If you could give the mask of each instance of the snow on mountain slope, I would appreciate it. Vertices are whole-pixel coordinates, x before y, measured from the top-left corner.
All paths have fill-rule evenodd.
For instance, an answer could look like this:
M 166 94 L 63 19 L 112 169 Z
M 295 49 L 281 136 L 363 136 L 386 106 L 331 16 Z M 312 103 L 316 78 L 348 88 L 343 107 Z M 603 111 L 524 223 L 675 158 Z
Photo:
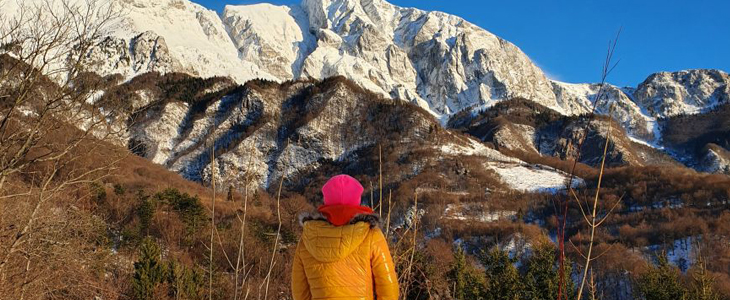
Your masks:
M 261 71 L 254 63 L 240 60 L 236 49 L 220 19 L 216 13 L 201 6 L 185 0 L 164 0 L 160 1 L 146 0 L 130 0 L 121 2 L 125 15 L 114 31 L 114 35 L 120 38 L 128 38 L 139 32 L 151 31 L 164 38 L 170 49 L 170 55 L 181 63 L 183 71 L 202 77 L 219 76 L 229 76 L 241 82 L 256 78 L 266 78 L 273 79 L 273 76 Z
M 264 70 L 281 80 L 299 77 L 303 59 L 311 52 L 315 45 L 316 39 L 308 30 L 308 20 L 305 12 L 298 6 L 276 6 L 269 4 L 258 4 L 245 6 L 226 6 L 222 17 L 224 23 L 240 54 L 241 59 L 254 63 Z
M 267 4 L 227 6 L 222 16 L 188 0 L 98 0 L 106 4 L 113 3 L 122 7 L 123 15 L 88 58 L 95 70 L 103 75 L 120 72 L 127 78 L 149 71 L 183 72 L 202 77 L 229 76 L 242 83 L 255 77 L 278 81 L 303 78 L 321 79 L 341 75 L 372 91 L 417 103 L 443 119 L 463 109 L 491 106 L 496 101 L 518 97 L 526 98 L 565 114 L 584 113 L 590 109 L 599 87 L 594 84 L 573 85 L 548 80 L 543 73 L 518 47 L 463 19 L 449 14 L 399 7 L 382 0 L 303 0 L 300 5 L 278 6 Z M 694 70 L 672 73 L 656 73 L 639 86 L 634 94 L 608 85 L 608 97 L 598 105 L 598 112 L 607 113 L 610 103 L 617 102 L 615 115 L 635 137 L 650 143 L 658 139 L 655 118 L 682 113 L 694 113 L 728 99 L 728 74 L 712 70 Z M 14 5 L 4 5 L 1 12 L 10 15 L 15 13 Z M 27 0 L 23 4 L 32 4 L 43 0 Z
M 516 46 L 456 16 L 395 6 L 383 0 L 304 0 L 300 5 L 278 6 L 267 4 L 227 6 L 222 16 L 188 0 L 98 0 L 105 4 L 118 4 L 124 13 L 87 57 L 90 69 L 104 75 L 119 73 L 126 79 L 151 71 L 188 73 L 199 77 L 228 76 L 240 83 L 256 78 L 280 81 L 309 78 L 321 79 L 342 75 L 364 88 L 389 97 L 413 102 L 440 118 L 443 124 L 458 111 L 483 109 L 503 100 L 519 97 L 527 99 L 566 115 L 588 113 L 596 103 L 598 113 L 613 115 L 635 141 L 662 150 L 662 135 L 657 119 L 680 114 L 701 112 L 730 100 L 730 75 L 718 70 L 695 70 L 654 74 L 636 88 L 620 88 L 606 84 L 606 97 L 596 100 L 600 86 L 596 84 L 571 84 L 548 80 L 540 69 Z M 498 132 L 506 148 L 524 147 L 536 150 L 529 126 L 513 126 Z M 28 0 L 0 7 L 2 15 L 15 15 L 18 3 L 34 4 L 45 0 Z
M 93 4 L 98 8 L 119 10 L 121 16 L 113 19 L 103 37 L 86 58 L 91 70 L 103 75 L 118 73 L 128 79 L 140 74 L 151 71 L 168 72 L 183 72 L 202 77 L 221 76 L 229 76 L 241 82 L 256 78 L 276 79 L 262 71 L 253 63 L 238 59 L 238 53 L 219 17 L 215 12 L 186 0 L 98 0 Z M 17 5 L 3 5 L 0 12 L 7 17 L 18 17 L 20 9 Z M 29 10 L 33 10 L 35 6 L 43 4 L 45 0 L 28 0 L 21 3 Z M 79 7 L 83 11 L 90 2 L 72 0 L 71 4 Z M 52 1 L 52 5 L 61 3 Z
M 650 143 L 660 140 L 660 135 L 655 117 L 648 114 L 633 100 L 631 90 L 623 89 L 617 87 L 609 84 L 604 85 L 601 97 L 598 99 L 601 88 L 601 84 L 573 84 L 555 81 L 551 81 L 558 101 L 566 110 L 570 114 L 581 114 L 590 113 L 594 105 L 596 106 L 596 113 L 612 116 L 619 121 L 630 135 L 645 143 Z
M 730 102 L 730 75 L 718 70 L 687 70 L 675 72 L 663 72 L 652 74 L 636 88 L 620 88 L 607 84 L 604 89 L 604 94 L 596 106 L 596 112 L 602 114 L 609 114 L 610 106 L 616 104 L 610 114 L 620 122 L 631 136 L 641 142 L 646 143 L 656 148 L 661 148 L 661 131 L 657 120 L 682 114 L 697 114 L 708 110 L 720 104 Z M 573 114 L 586 113 L 590 111 L 598 96 L 600 84 L 572 84 L 554 81 L 552 83 L 559 105 L 566 108 L 566 112 Z
M 646 108 L 653 117 L 668 117 L 683 114 L 696 114 L 722 103 L 730 102 L 730 75 L 719 70 L 686 70 L 677 72 L 662 72 L 651 75 L 638 87 L 634 95 L 641 106 Z
M 540 69 L 516 46 L 458 17 L 439 12 L 430 12 L 394 6 L 382 0 L 304 0 L 301 5 L 277 6 L 266 4 L 227 7 L 222 18 L 215 13 L 187 0 L 99 0 L 105 3 L 115 3 L 123 8 L 124 16 L 112 27 L 108 38 L 103 40 L 88 58 L 95 70 L 103 75 L 120 72 L 127 78 L 149 71 L 183 72 L 202 77 L 229 76 L 242 83 L 253 78 L 262 78 L 279 81 L 302 78 L 322 79 L 339 75 L 346 76 L 362 87 L 392 97 L 414 102 L 437 115 L 447 116 L 464 109 L 515 97 L 525 97 L 559 110 L 550 83 Z
M 570 175 L 556 169 L 539 165 L 517 164 L 489 163 L 486 168 L 493 170 L 498 173 L 501 179 L 513 189 L 522 191 L 537 192 L 543 192 L 554 193 L 565 189 L 567 183 L 570 179 Z M 571 184 L 572 187 L 577 187 L 585 184 L 583 179 L 578 178 L 574 178 Z
M 299 76 L 320 79 L 342 74 L 365 88 L 397 98 L 413 101 L 439 115 L 448 115 L 469 107 L 518 96 L 526 97 L 558 109 L 550 84 L 542 72 L 517 47 L 458 17 L 438 12 L 427 12 L 416 9 L 398 7 L 381 0 L 304 0 L 300 6 L 276 7 L 270 5 L 228 6 L 224 15 L 224 19 L 244 58 L 264 63 L 262 67 L 283 80 Z M 298 45 L 299 50 L 289 51 L 289 45 Z

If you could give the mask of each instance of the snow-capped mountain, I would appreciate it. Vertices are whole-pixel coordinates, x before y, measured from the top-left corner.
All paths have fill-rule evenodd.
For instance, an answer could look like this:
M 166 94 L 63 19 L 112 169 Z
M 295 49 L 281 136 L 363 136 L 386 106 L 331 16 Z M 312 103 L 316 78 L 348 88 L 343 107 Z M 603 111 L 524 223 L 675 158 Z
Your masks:
M 103 75 L 119 73 L 128 78 L 148 71 L 181 72 L 203 77 L 230 76 L 241 84 L 255 77 L 280 81 L 303 78 L 321 79 L 339 75 L 346 76 L 363 87 L 390 97 L 411 101 L 439 116 L 446 117 L 465 108 L 489 105 L 495 101 L 517 97 L 528 98 L 560 111 L 549 81 L 538 67 L 516 46 L 458 17 L 439 12 L 431 12 L 394 6 L 382 0 L 305 0 L 300 5 L 276 6 L 265 4 L 227 7 L 221 16 L 187 0 L 102 0 L 119 4 L 124 14 L 89 58 L 95 71 Z
M 721 104 L 730 103 L 730 74 L 717 70 L 688 70 L 676 72 L 663 72 L 652 74 L 636 88 L 620 88 L 609 84 L 604 86 L 603 95 L 596 105 L 597 114 L 610 114 L 623 124 L 628 133 L 636 138 L 657 145 L 662 136 L 657 120 L 684 114 L 695 114 L 705 112 Z M 559 103 L 570 113 L 585 113 L 590 111 L 598 96 L 600 85 L 596 84 L 571 84 L 553 81 L 553 87 Z
M 288 41 L 286 45 L 304 42 L 308 48 L 300 53 L 306 55 L 299 66 L 293 64 L 293 69 L 300 69 L 300 76 L 320 79 L 335 75 L 344 75 L 366 88 L 398 98 L 414 101 L 438 115 L 449 115 L 465 108 L 489 103 L 493 101 L 519 96 L 534 99 L 550 107 L 556 107 L 547 77 L 516 46 L 458 17 L 438 12 L 427 12 L 416 9 L 398 7 L 381 0 L 368 1 L 352 0 L 333 1 L 319 0 L 305 0 L 300 6 L 293 5 L 294 11 L 301 9 L 303 13 L 292 13 L 288 24 L 300 26 L 301 32 L 305 33 L 301 40 Z M 256 14 L 262 5 L 228 8 L 223 19 L 242 18 Z M 277 24 L 271 22 L 264 26 L 251 26 L 248 31 L 237 31 L 231 36 L 270 36 Z M 254 48 L 267 44 L 268 40 L 250 39 Z M 315 46 L 306 42 L 317 41 Z M 305 21 L 298 18 L 306 15 Z M 280 7 L 287 10 L 292 8 Z
M 216 12 L 186 0 L 102 0 L 110 3 L 121 11 L 121 15 L 110 28 L 109 37 L 97 46 L 88 58 L 96 67 L 95 71 L 104 75 L 118 73 L 130 78 L 149 71 L 168 72 L 182 72 L 201 77 L 228 76 L 239 82 L 244 82 L 255 78 L 277 79 L 264 71 L 261 71 L 258 65 L 250 61 L 239 59 L 238 51 L 232 42 L 228 32 Z
M 267 4 L 226 6 L 222 16 L 188 0 L 99 0 L 120 6 L 123 16 L 112 26 L 109 34 L 88 57 L 95 71 L 104 75 L 120 73 L 129 78 L 148 71 L 182 72 L 201 77 L 228 76 L 240 83 L 256 78 L 282 81 L 304 78 L 323 79 L 334 76 L 345 76 L 364 88 L 390 97 L 412 101 L 445 121 L 450 115 L 465 109 L 491 106 L 494 102 L 518 97 L 528 99 L 564 114 L 578 114 L 590 111 L 599 88 L 596 84 L 569 84 L 550 80 L 518 47 L 459 17 L 443 13 L 395 6 L 383 0 L 303 0 L 301 4 L 278 6 Z M 652 75 L 635 90 L 607 86 L 607 96 L 596 105 L 599 113 L 608 113 L 611 103 L 616 103 L 613 112 L 633 136 L 649 142 L 658 139 L 655 119 L 682 113 L 695 113 L 728 99 L 728 74 L 715 70 L 695 70 L 673 73 L 659 73 Z M 11 14 L 14 10 L 8 7 L 4 12 Z
M 518 47 L 459 17 L 443 13 L 395 6 L 383 0 L 303 0 L 301 4 L 282 6 L 267 4 L 226 6 L 222 16 L 188 0 L 98 0 L 121 8 L 122 14 L 86 58 L 91 71 L 104 75 L 119 74 L 128 81 L 151 70 L 162 73 L 180 72 L 203 78 L 218 76 L 229 77 L 240 85 L 255 78 L 281 82 L 292 80 L 324 79 L 342 75 L 359 86 L 389 98 L 409 101 L 427 110 L 445 124 L 460 111 L 478 111 L 492 106 L 499 101 L 522 97 L 564 115 L 584 114 L 590 112 L 595 104 L 598 113 L 611 115 L 618 120 L 632 140 L 657 149 L 663 149 L 661 119 L 678 115 L 701 113 L 730 100 L 730 75 L 719 70 L 695 70 L 654 74 L 635 88 L 621 88 L 606 84 L 604 97 L 596 97 L 602 86 L 595 84 L 571 84 L 550 80 Z M 518 135 L 530 143 L 530 128 L 516 124 L 507 131 L 499 131 L 501 141 L 507 141 Z M 5 5 L 0 12 L 11 16 L 17 13 L 17 6 Z M 42 0 L 29 0 L 22 3 L 30 3 Z
M 653 74 L 640 84 L 634 93 L 637 103 L 644 108 L 654 117 L 670 117 L 685 114 L 694 114 L 702 112 L 721 104 L 730 102 L 730 74 L 717 70 L 689 70 L 676 72 L 662 72 Z

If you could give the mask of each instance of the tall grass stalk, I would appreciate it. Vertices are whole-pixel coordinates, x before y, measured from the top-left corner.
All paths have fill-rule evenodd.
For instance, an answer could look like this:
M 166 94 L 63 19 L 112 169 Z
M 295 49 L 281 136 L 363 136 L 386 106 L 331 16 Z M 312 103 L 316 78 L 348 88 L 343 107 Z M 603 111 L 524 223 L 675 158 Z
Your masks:
M 388 239 L 390 231 L 390 224 L 391 216 L 392 204 L 391 200 L 392 196 L 392 192 L 393 191 L 389 190 L 388 201 L 388 209 L 385 228 L 385 233 L 386 239 Z
M 583 145 L 586 139 L 590 124 L 594 118 L 598 104 L 606 92 L 606 81 L 608 76 L 619 63 L 613 63 L 613 56 L 622 30 L 618 30 L 615 40 L 609 41 L 607 53 L 604 62 L 602 70 L 600 87 L 592 107 L 588 120 L 583 131 L 584 135 L 579 138 L 576 155 L 575 155 L 569 176 L 566 182 L 566 188 L 570 193 L 574 195 L 573 184 L 576 176 L 575 174 L 578 163 L 580 159 Z M 568 293 L 564 290 L 566 286 L 565 261 L 565 232 L 567 224 L 568 210 L 569 199 L 561 200 L 558 197 L 554 202 L 558 223 L 557 229 L 558 255 L 558 279 L 558 289 L 557 300 L 567 299 Z M 605 153 L 603 158 L 605 160 Z
M 579 205 L 585 221 L 590 228 L 590 238 L 587 253 L 585 256 L 585 263 L 583 267 L 582 277 L 577 296 L 577 299 L 582 299 L 583 292 L 588 276 L 591 261 L 595 259 L 593 256 L 593 249 L 596 230 L 601 224 L 609 216 L 611 212 L 607 213 L 599 222 L 597 219 L 598 205 L 602 183 L 604 173 L 608 147 L 611 139 L 611 120 L 610 116 L 608 120 L 606 139 L 604 145 L 598 180 L 595 194 L 593 198 L 592 208 L 589 214 L 584 210 L 580 200 L 575 193 L 571 190 L 574 199 Z
M 214 246 L 215 224 L 215 209 L 216 189 L 215 174 L 216 170 L 215 163 L 215 141 L 211 146 L 211 177 L 212 193 L 211 204 L 212 208 L 211 223 L 211 231 L 209 253 L 209 291 L 208 295 L 209 300 L 212 300 L 213 273 L 214 251 Z
M 278 225 L 274 243 L 270 262 L 268 271 L 265 280 L 265 288 L 264 299 L 268 299 L 268 293 L 271 275 L 273 269 L 275 265 L 275 259 L 278 248 L 279 239 L 282 225 L 280 210 L 280 201 L 283 184 L 284 180 L 284 176 L 282 176 L 278 189 L 276 206 L 277 204 L 277 213 Z
M 379 215 L 382 216 L 382 212 L 383 194 L 383 183 L 382 162 L 382 145 L 379 145 L 379 198 L 378 203 L 379 211 Z
M 244 276 L 240 283 L 240 290 L 239 287 L 239 277 L 241 269 L 245 270 L 246 268 L 245 252 L 244 245 L 246 225 L 247 209 L 250 179 L 248 171 L 244 179 L 244 192 L 243 215 L 242 219 L 237 213 L 237 217 L 241 223 L 239 241 L 239 246 L 235 269 L 234 296 L 234 300 L 238 300 L 239 294 L 243 292 L 243 287 L 248 276 Z M 252 144 L 249 154 L 247 165 L 247 171 L 251 170 L 252 160 L 253 146 Z

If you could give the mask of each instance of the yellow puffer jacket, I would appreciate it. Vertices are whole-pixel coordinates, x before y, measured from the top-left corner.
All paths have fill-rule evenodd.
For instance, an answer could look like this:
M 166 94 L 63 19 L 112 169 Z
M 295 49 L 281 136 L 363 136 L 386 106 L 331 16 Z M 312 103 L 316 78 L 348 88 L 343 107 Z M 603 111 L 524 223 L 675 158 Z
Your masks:
M 380 229 L 369 218 L 376 217 L 371 215 L 357 217 L 347 225 L 337 227 L 324 220 L 316 219 L 304 222 L 303 234 L 295 253 L 292 275 L 292 288 L 294 300 L 330 299 L 345 300 L 366 300 L 370 299 L 385 300 L 397 300 L 399 290 L 395 270 L 385 237 Z

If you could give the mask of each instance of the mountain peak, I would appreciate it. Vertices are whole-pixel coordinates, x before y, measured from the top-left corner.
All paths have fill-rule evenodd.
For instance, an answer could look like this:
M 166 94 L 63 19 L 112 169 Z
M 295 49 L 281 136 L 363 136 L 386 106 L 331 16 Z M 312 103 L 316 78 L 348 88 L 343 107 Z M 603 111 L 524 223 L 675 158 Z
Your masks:
M 646 107 L 653 114 L 657 116 L 675 116 L 681 114 L 691 114 L 698 113 L 723 103 L 730 103 L 730 75 L 720 70 L 714 69 L 693 69 L 673 72 L 659 72 L 651 75 L 636 89 L 636 95 L 642 106 Z
M 222 15 L 186 0 L 130 0 L 121 2 L 126 14 L 112 30 L 112 39 L 101 43 L 94 59 L 101 62 L 100 74 L 121 73 L 129 78 L 146 71 L 183 72 L 202 77 L 228 76 L 240 83 L 257 78 L 279 81 L 304 78 L 322 79 L 343 75 L 362 87 L 385 96 L 415 103 L 443 120 L 460 111 L 488 107 L 499 101 L 519 97 L 531 100 L 564 114 L 585 113 L 593 104 L 596 88 L 591 85 L 566 85 L 552 81 L 516 46 L 457 16 L 395 6 L 383 0 L 303 0 L 301 4 L 282 6 L 267 4 L 226 6 Z M 635 90 L 611 87 L 612 101 L 619 101 L 624 112 L 620 118 L 628 124 L 649 124 L 659 117 L 687 112 L 693 113 L 722 102 L 727 98 L 728 74 L 715 70 L 689 70 L 679 72 L 654 74 Z M 156 53 L 130 53 L 128 47 L 136 43 L 135 37 L 144 32 L 157 35 L 150 47 L 139 47 Z M 631 125 L 639 136 L 650 137 L 653 126 Z M 610 101 L 603 101 L 600 111 L 607 112 Z

